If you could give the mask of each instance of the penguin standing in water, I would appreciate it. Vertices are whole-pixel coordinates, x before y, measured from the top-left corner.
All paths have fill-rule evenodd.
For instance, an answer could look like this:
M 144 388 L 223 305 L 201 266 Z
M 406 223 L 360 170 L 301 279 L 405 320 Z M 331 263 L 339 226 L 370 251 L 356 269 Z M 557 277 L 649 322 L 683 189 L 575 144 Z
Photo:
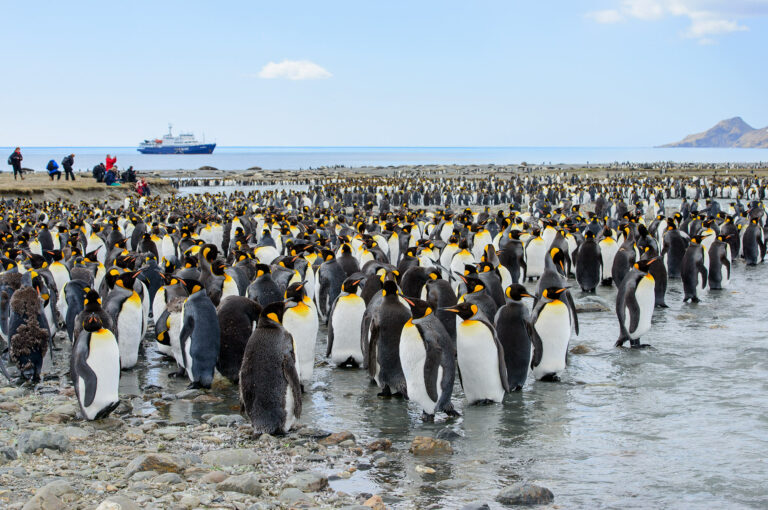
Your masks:
M 351 366 L 358 367 L 363 364 L 363 356 L 360 331 L 366 308 L 366 304 L 362 297 L 358 294 L 360 279 L 353 276 L 345 280 L 342 285 L 342 291 L 334 303 L 329 314 L 326 356 L 331 358 L 331 362 L 336 366 Z
M 570 340 L 572 323 L 576 322 L 576 310 L 568 304 L 569 299 L 565 288 L 557 288 L 551 287 L 544 290 L 531 315 L 533 354 L 531 366 L 535 380 L 545 381 L 560 381 L 560 375 L 566 366 L 568 345 Z
M 579 285 L 584 292 L 595 293 L 595 289 L 602 279 L 602 263 L 603 261 L 600 247 L 595 240 L 595 235 L 592 231 L 588 230 L 584 233 L 585 240 L 578 249 L 576 255 L 576 278 Z
M 758 218 L 751 218 L 750 222 L 744 230 L 742 236 L 742 253 L 747 265 L 752 266 L 756 265 L 764 260 L 766 252 L 766 246 L 762 228 L 759 223 Z
M 601 279 L 603 285 L 612 285 L 612 270 L 615 257 L 619 249 L 619 245 L 613 237 L 613 232 L 607 225 L 602 232 L 602 238 L 597 245 L 600 249 L 601 260 L 602 264 Z M 589 229 L 586 231 L 595 233 L 593 229 Z
M 517 391 L 521 390 L 527 378 L 531 358 L 530 315 L 526 306 L 521 299 L 525 297 L 533 298 L 522 284 L 513 284 L 506 289 L 507 303 L 498 310 L 494 320 L 494 326 L 498 340 L 503 347 L 505 364 L 510 391 Z
M 370 326 L 370 336 L 368 348 L 368 369 L 370 375 L 381 389 L 379 396 L 387 397 L 400 394 L 407 398 L 407 387 L 403 372 L 399 355 L 399 346 L 401 333 L 404 325 L 411 317 L 409 309 L 400 301 L 397 284 L 392 280 L 385 280 L 382 292 L 382 299 L 372 318 Z
M 456 305 L 458 301 L 456 296 L 447 280 L 439 279 L 427 282 L 426 289 L 426 299 L 436 316 L 442 323 L 451 338 L 455 351 L 456 335 L 456 315 L 443 309 Z
M 709 248 L 709 261 L 708 282 L 710 290 L 722 290 L 729 286 L 731 274 L 731 260 L 730 245 L 726 240 L 727 236 L 719 235 L 711 244 Z
M 190 382 L 189 388 L 210 388 L 212 382 L 220 348 L 220 329 L 216 309 L 202 285 L 195 285 L 184 303 L 182 310 L 182 327 L 179 337 L 180 346 L 186 372 Z
M 323 250 L 322 254 L 324 261 L 320 266 L 317 272 L 316 300 L 319 312 L 321 316 L 326 322 L 328 320 L 330 309 L 341 291 L 342 282 L 348 277 L 344 269 L 335 257 L 334 253 L 329 250 Z
M 123 273 L 116 275 L 110 274 L 106 276 L 114 280 L 114 285 L 107 295 L 104 308 L 111 316 L 120 349 L 120 361 L 122 369 L 130 369 L 137 364 L 140 345 L 143 338 L 144 322 L 144 313 L 141 298 L 133 289 L 137 273 Z
M 217 310 L 217 314 L 220 330 L 220 344 L 219 355 L 216 365 L 217 370 L 225 377 L 235 384 L 239 381 L 240 369 L 246 346 L 253 330 L 255 324 L 258 320 L 262 309 L 254 300 L 241 296 L 229 296 L 222 300 Z
M 658 254 L 651 246 L 645 246 L 644 252 L 641 256 L 641 260 L 646 260 L 650 261 L 648 272 L 654 279 L 655 283 L 655 307 L 660 308 L 669 308 L 665 301 L 668 280 L 666 267 L 662 259 Z
M 650 265 L 657 259 L 641 260 L 635 264 L 618 287 L 616 303 L 616 312 L 620 328 L 619 337 L 614 346 L 620 347 L 629 340 L 631 348 L 640 348 L 649 346 L 639 342 L 640 337 L 650 330 L 652 316 L 655 306 L 655 281 L 653 276 L 649 273 Z
M 501 402 L 505 394 L 509 389 L 503 350 L 493 327 L 475 304 L 465 302 L 445 310 L 457 314 L 461 321 L 457 327 L 457 360 L 460 378 L 464 392 L 469 404 Z
M 663 236 L 663 246 L 661 255 L 666 265 L 668 276 L 670 278 L 681 278 L 681 272 L 682 264 L 689 242 L 688 237 L 679 230 L 676 225 L 674 219 L 670 218 L 667 221 L 668 224 L 667 229 Z
M 112 332 L 104 327 L 98 315 L 90 315 L 85 321 L 73 348 L 70 371 L 72 381 L 83 416 L 88 420 L 102 419 L 108 416 L 120 403 L 118 392 L 120 379 L 120 352 L 117 340 Z
M 705 265 L 704 258 L 704 249 L 701 245 L 702 237 L 701 235 L 692 236 L 683 258 L 681 268 L 681 277 L 683 281 L 684 297 L 684 302 L 690 301 L 696 303 L 700 302 L 697 291 L 705 289 L 708 281 L 708 271 Z
M 72 280 L 68 282 L 60 293 L 59 308 L 60 315 L 64 317 L 66 331 L 72 345 L 76 339 L 75 330 L 77 324 L 82 324 L 77 322 L 77 318 L 84 307 L 84 303 L 87 293 L 86 288 L 90 289 L 87 283 L 80 280 Z
M 300 417 L 302 408 L 300 383 L 293 356 L 293 339 L 281 324 L 285 305 L 281 303 L 273 303 L 263 309 L 256 327 L 247 344 L 240 373 L 240 399 L 245 413 L 251 421 L 255 434 L 283 434 L 290 430 L 296 420 Z
M 409 399 L 417 403 L 421 408 L 423 421 L 434 421 L 434 414 L 438 411 L 443 411 L 450 416 L 458 416 L 451 402 L 451 398 L 455 376 L 455 351 L 452 340 L 440 321 L 434 314 L 432 309 L 426 301 L 417 299 L 405 298 L 411 308 L 412 318 L 407 321 L 402 330 L 399 349 L 400 357 L 404 375 L 406 380 Z
M 315 358 L 315 347 L 319 325 L 317 310 L 312 300 L 306 295 L 304 283 L 292 283 L 286 291 L 285 298 L 296 304 L 284 310 L 282 325 L 293 338 L 294 344 L 295 364 L 302 387 L 311 383 L 313 374 Z

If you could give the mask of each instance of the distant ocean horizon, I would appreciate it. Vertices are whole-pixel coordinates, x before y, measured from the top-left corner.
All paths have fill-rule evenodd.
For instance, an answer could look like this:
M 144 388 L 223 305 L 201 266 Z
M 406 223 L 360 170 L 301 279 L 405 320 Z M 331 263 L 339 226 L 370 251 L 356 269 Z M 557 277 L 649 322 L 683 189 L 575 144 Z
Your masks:
M 588 164 L 673 162 L 678 163 L 753 163 L 768 162 L 768 149 L 718 148 L 599 147 L 410 147 L 356 146 L 352 147 L 272 146 L 219 146 L 211 155 L 146 155 L 138 153 L 135 146 L 87 147 L 22 147 L 23 166 L 43 171 L 49 159 L 55 159 L 58 163 L 66 154 L 75 153 L 75 169 L 87 170 L 105 159 L 106 154 L 117 155 L 119 168 L 131 166 L 136 170 L 194 170 L 206 165 L 223 170 L 244 170 L 255 166 L 268 170 L 295 170 L 331 166 L 357 167 L 374 166 L 475 164 L 517 165 L 524 162 L 530 165 L 553 164 Z M 10 155 L 13 147 L 0 147 L 0 154 Z

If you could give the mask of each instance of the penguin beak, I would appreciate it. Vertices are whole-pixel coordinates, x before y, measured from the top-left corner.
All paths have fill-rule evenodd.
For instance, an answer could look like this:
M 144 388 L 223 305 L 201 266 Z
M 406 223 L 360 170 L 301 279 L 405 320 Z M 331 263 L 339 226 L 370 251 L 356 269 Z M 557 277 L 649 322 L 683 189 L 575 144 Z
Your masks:
M 414 306 L 415 303 L 407 297 L 403 296 L 403 298 L 409 305 Z
M 441 308 L 441 310 L 453 313 L 459 313 L 459 310 L 455 308 Z
M 520 293 L 521 297 L 525 297 L 532 298 L 535 297 L 527 293 Z

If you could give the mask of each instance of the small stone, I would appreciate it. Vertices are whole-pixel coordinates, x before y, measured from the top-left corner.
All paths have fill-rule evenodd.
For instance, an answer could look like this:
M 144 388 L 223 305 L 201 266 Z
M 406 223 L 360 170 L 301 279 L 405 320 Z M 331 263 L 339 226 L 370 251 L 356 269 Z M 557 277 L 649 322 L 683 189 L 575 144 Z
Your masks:
M 392 444 L 391 440 L 387 439 L 379 439 L 372 442 L 367 445 L 367 449 L 370 451 L 386 451 L 391 449 Z
M 200 498 L 194 495 L 187 494 L 183 496 L 179 502 L 182 507 L 187 508 L 195 508 L 199 506 L 201 502 Z
M 60 433 L 47 431 L 36 430 L 34 431 L 26 431 L 21 434 L 18 439 L 18 448 L 23 453 L 33 453 L 39 449 L 45 448 L 65 451 L 70 449 L 70 441 L 66 436 Z
M 51 412 L 67 416 L 70 418 L 74 418 L 79 410 L 79 408 L 76 404 L 72 403 L 67 403 L 55 407 Z
M 87 431 L 81 428 L 69 426 L 70 427 L 65 427 L 60 431 L 65 435 L 71 440 L 77 441 L 88 438 L 91 434 Z
M 138 482 L 154 478 L 159 474 L 155 471 L 141 471 L 133 474 L 130 478 L 130 480 Z
M 165 473 L 158 476 L 152 480 L 154 484 L 155 483 L 173 485 L 180 483 L 183 483 L 183 479 L 176 473 Z
M 220 491 L 238 492 L 239 493 L 257 496 L 261 494 L 263 488 L 258 476 L 254 473 L 245 473 L 245 474 L 229 477 L 225 480 L 217 484 L 216 488 Z
M 13 402 L 0 402 L 0 410 L 10 413 L 15 413 L 21 411 L 21 408 L 17 403 Z
M 191 399 L 201 394 L 200 390 L 194 389 L 188 389 L 175 394 L 178 399 Z
M 219 483 L 223 481 L 228 477 L 227 473 L 220 471 L 213 471 L 204 475 L 199 479 L 200 483 L 209 484 L 215 484 Z
M 463 437 L 462 433 L 455 429 L 451 427 L 444 427 L 436 434 L 436 438 L 445 440 L 449 441 L 453 441 Z
M 23 506 L 23 510 L 62 510 L 66 507 L 61 498 L 66 494 L 70 494 L 75 492 L 66 480 L 56 480 L 35 491 L 35 495 Z
M 347 431 L 341 431 L 343 432 L 334 433 L 318 441 L 320 445 L 321 444 L 327 446 L 332 445 L 336 445 L 348 440 L 355 441 L 355 436 L 351 432 Z
M 325 438 L 332 434 L 328 431 L 311 427 L 306 426 L 298 429 L 297 434 L 302 437 L 306 437 L 317 440 Z
M 177 473 L 182 472 L 185 466 L 183 462 L 179 458 L 164 454 L 145 454 L 135 458 L 125 467 L 125 476 L 130 477 L 134 474 L 141 471 L 155 471 L 159 473 L 168 473 L 166 472 Z
M 7 447 L 0 447 L 0 465 L 17 459 L 18 457 L 16 452 L 13 448 Z
M 518 483 L 502 490 L 496 497 L 497 502 L 507 505 L 524 505 L 528 506 L 544 504 L 548 504 L 554 501 L 554 495 L 549 489 L 532 484 Z
M 300 490 L 296 488 L 290 487 L 284 489 L 280 492 L 279 499 L 280 501 L 289 505 L 294 505 L 300 502 L 309 503 L 313 503 L 310 497 L 306 495 Z
M 115 430 L 124 426 L 124 422 L 118 418 L 112 416 L 100 420 L 96 420 L 90 423 L 95 429 L 104 431 L 108 431 Z
M 430 467 L 421 465 L 417 465 L 415 468 L 416 472 L 424 474 L 432 474 L 436 473 L 436 470 Z
M 413 441 L 409 450 L 412 454 L 417 455 L 453 454 L 451 444 L 445 440 L 422 436 L 416 436 Z
M 239 425 L 245 423 L 244 419 L 241 415 L 233 414 L 231 415 L 215 415 L 210 417 L 206 421 L 209 425 L 219 427 L 229 427 Z
M 295 474 L 288 478 L 284 483 L 284 487 L 294 487 L 304 492 L 313 492 L 318 491 L 324 488 L 328 485 L 328 481 L 327 477 L 320 473 L 312 471 L 308 471 Z
M 223 400 L 219 397 L 212 395 L 202 394 L 192 399 L 192 403 L 217 403 Z
M 490 506 L 486 503 L 480 502 L 474 502 L 465 505 L 461 507 L 461 510 L 490 510 Z
M 180 436 L 181 430 L 179 427 L 175 427 L 171 426 L 172 427 L 164 427 L 153 430 L 153 434 L 157 435 L 166 440 L 173 440 Z
M 129 499 L 125 497 L 114 495 L 116 496 L 111 496 L 103 501 L 95 510 L 140 510 L 140 507 Z
M 202 461 L 206 464 L 213 466 L 217 466 L 226 467 L 244 465 L 252 465 L 260 463 L 262 457 L 253 450 L 245 449 L 224 449 L 205 453 L 202 457 Z
M 380 495 L 374 495 L 364 502 L 364 506 L 371 508 L 374 510 L 386 510 L 386 507 Z
M 447 480 L 442 480 L 437 483 L 437 487 L 444 490 L 450 490 L 452 491 L 462 489 L 469 485 L 469 482 L 465 480 L 455 479 L 445 479 Z
M 569 353 L 576 355 L 586 354 L 592 351 L 592 349 L 587 346 L 583 344 L 579 344 L 570 349 Z

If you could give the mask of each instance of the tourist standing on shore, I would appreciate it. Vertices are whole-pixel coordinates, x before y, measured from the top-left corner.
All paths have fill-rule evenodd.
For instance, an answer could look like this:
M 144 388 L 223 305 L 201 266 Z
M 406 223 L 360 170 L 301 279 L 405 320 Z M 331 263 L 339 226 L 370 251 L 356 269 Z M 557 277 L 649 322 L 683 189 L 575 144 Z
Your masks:
M 116 155 L 115 157 L 111 157 L 111 155 L 107 154 L 106 159 L 106 169 L 107 171 L 111 170 L 114 166 L 117 160 Z
M 61 172 L 58 165 L 55 160 L 51 159 L 48 163 L 46 168 L 49 174 L 50 180 L 53 181 L 56 176 L 59 181 L 62 173 Z
M 9 156 L 8 160 L 8 164 L 12 165 L 14 173 L 14 179 L 16 180 L 18 174 L 23 181 L 24 178 L 21 166 L 21 161 L 23 160 L 23 156 L 21 155 L 20 148 L 16 147 L 13 153 Z
M 64 169 L 65 173 L 65 180 L 69 180 L 71 176 L 71 179 L 74 182 L 75 178 L 73 171 L 74 158 L 74 154 L 70 154 L 62 160 L 61 165 Z

